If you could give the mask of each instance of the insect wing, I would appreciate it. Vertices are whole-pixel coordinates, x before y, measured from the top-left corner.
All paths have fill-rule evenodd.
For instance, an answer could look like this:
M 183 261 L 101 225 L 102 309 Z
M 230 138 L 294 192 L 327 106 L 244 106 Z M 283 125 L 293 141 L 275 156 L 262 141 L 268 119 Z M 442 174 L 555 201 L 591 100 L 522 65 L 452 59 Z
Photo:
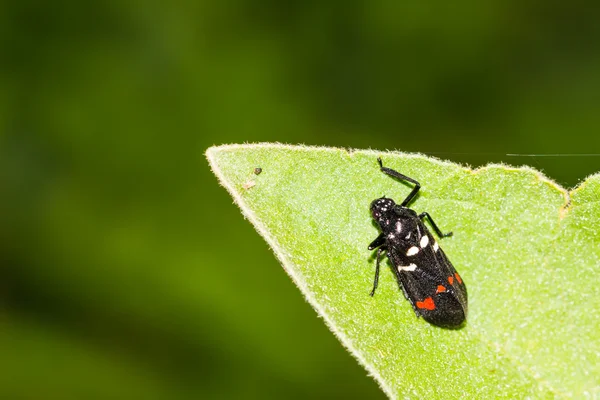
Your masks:
M 394 267 L 394 271 L 406 297 L 411 303 L 416 313 L 434 325 L 449 327 L 458 327 L 464 322 L 467 312 L 467 292 L 464 283 L 442 250 L 423 224 L 419 221 L 417 228 L 411 235 L 414 239 L 410 241 L 403 241 L 388 247 L 388 255 Z

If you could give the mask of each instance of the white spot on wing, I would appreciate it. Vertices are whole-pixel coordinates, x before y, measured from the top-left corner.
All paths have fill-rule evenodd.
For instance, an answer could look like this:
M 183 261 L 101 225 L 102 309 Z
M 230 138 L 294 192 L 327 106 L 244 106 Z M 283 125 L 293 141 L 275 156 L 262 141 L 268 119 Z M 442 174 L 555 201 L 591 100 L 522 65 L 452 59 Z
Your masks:
M 409 272 L 415 271 L 417 267 L 416 264 L 412 263 L 408 266 L 398 266 L 398 271 L 402 271 Z
M 436 240 L 433 245 L 433 248 L 436 253 L 439 249 L 439 246 Z
M 421 238 L 420 243 L 420 247 L 423 248 L 427 246 L 429 242 L 429 239 L 427 235 L 425 235 Z
M 413 246 L 409 248 L 406 254 L 407 256 L 411 256 L 415 255 L 420 251 L 418 247 L 414 246 Z

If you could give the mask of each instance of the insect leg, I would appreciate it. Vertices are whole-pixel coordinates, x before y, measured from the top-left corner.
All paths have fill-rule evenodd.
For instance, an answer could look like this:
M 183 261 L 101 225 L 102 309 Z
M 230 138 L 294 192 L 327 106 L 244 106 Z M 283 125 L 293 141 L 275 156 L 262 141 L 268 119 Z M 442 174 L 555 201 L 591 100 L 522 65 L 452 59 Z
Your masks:
M 419 215 L 420 220 L 421 219 L 428 218 L 432 226 L 437 234 L 440 238 L 452 236 L 453 234 L 452 232 L 442 233 L 431 217 L 427 212 L 424 212 Z
M 374 282 L 373 288 L 370 294 L 372 296 L 374 296 L 375 291 L 378 285 L 379 273 L 380 269 L 381 253 L 386 249 L 383 247 L 379 247 L 377 254 L 376 267 Z
M 414 198 L 421 187 L 419 182 L 394 170 L 383 166 L 380 156 L 377 160 L 380 166 L 380 170 L 390 176 L 415 184 L 414 188 L 400 205 L 401 207 L 405 207 Z
M 383 245 L 385 242 L 385 237 L 383 233 L 380 233 L 380 234 L 368 247 L 369 250 L 372 250 Z

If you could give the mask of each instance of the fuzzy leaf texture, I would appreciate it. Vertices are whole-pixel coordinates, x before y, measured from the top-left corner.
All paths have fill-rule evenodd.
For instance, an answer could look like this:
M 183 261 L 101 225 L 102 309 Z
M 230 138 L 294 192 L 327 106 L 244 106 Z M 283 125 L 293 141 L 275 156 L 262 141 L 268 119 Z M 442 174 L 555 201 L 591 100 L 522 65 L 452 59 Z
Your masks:
M 570 193 L 532 169 L 491 165 L 475 170 L 416 154 L 265 144 L 216 146 L 207 150 L 207 157 L 215 174 L 259 233 L 266 239 L 285 269 L 307 299 L 347 349 L 362 363 L 390 398 L 440 399 L 459 398 L 600 398 L 600 230 L 597 223 L 600 212 L 600 175 L 593 175 Z M 381 173 L 375 158 L 382 156 L 385 165 L 419 181 L 423 187 L 410 206 L 419 213 L 427 210 L 443 231 L 453 231 L 455 236 L 438 241 L 463 278 L 469 291 L 469 313 L 466 327 L 459 330 L 441 329 L 418 319 L 400 289 L 387 261 L 382 264 L 379 289 L 373 298 L 369 296 L 375 269 L 374 253 L 366 248 L 379 233 L 368 211 L 371 200 L 385 195 L 401 202 L 412 188 Z M 259 176 L 254 173 L 255 167 L 263 168 Z

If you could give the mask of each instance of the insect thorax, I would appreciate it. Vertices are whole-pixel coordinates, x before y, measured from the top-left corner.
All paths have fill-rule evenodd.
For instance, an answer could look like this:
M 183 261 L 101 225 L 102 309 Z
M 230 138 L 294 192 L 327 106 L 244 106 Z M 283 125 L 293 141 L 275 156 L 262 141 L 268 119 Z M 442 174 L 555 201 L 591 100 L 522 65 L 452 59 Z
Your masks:
M 420 221 L 417 215 L 413 210 L 404 207 L 396 206 L 391 212 L 382 217 L 380 221 L 378 221 L 381 229 L 388 239 L 398 238 L 399 239 L 410 239 L 410 233 L 417 231 L 417 227 Z

